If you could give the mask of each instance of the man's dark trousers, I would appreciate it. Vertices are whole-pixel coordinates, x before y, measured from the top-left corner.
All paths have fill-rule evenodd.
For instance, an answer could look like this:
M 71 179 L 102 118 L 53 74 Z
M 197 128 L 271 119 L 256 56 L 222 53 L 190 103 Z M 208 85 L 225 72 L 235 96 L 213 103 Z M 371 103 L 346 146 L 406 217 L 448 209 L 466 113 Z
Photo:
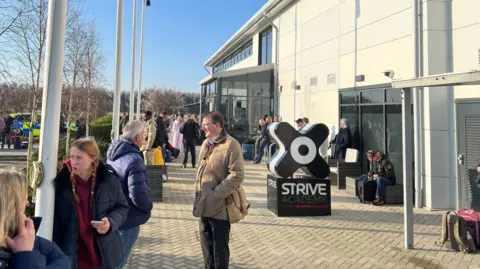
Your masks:
M 190 152 L 192 159 L 192 166 L 195 167 L 196 155 L 196 150 L 195 145 L 187 145 L 185 142 L 184 145 L 184 150 L 185 152 L 184 157 L 183 164 L 186 165 L 188 161 L 188 153 Z
M 205 269 L 228 269 L 230 252 L 229 251 L 229 238 L 231 225 L 229 221 L 202 217 L 200 220 L 200 238 L 205 265 Z

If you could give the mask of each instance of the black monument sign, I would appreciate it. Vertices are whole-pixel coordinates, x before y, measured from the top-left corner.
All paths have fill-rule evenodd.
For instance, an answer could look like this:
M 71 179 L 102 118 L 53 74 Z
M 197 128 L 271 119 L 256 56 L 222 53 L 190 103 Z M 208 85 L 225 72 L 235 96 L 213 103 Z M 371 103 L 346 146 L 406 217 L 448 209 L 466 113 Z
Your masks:
M 283 122 L 279 123 L 274 123 L 269 126 L 268 131 L 271 137 L 280 148 L 273 157 L 268 166 L 269 171 L 276 176 L 284 178 L 289 178 L 300 168 L 305 167 L 307 172 L 316 178 L 324 178 L 328 176 L 330 172 L 330 168 L 319 153 L 319 148 L 328 137 L 329 133 L 328 127 L 323 124 L 314 124 L 303 126 L 300 131 L 295 130 L 289 123 Z
M 278 149 L 268 165 L 269 170 L 272 174 L 267 176 L 267 208 L 278 216 L 320 216 L 331 215 L 331 203 L 330 182 L 327 178 L 330 172 L 330 168 L 319 153 L 319 148 L 325 141 L 330 133 L 328 127 L 323 124 L 309 124 L 301 127 L 298 131 L 285 121 L 281 123 L 274 123 L 269 126 L 268 131 L 270 136 L 278 146 Z M 293 177 L 294 173 L 301 168 L 309 175 L 298 177 Z
M 324 216 L 331 215 L 331 204 L 330 181 L 325 179 L 307 178 L 302 177 L 298 178 L 285 179 L 269 175 L 267 178 L 268 183 L 267 190 L 267 208 L 272 212 L 278 216 Z

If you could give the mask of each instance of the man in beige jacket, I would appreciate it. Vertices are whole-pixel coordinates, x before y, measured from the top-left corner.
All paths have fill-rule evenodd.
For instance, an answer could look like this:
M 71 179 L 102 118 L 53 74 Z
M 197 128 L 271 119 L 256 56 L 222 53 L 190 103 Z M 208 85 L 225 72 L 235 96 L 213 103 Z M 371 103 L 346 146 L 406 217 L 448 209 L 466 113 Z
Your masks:
M 153 150 L 154 152 L 153 144 L 155 140 L 157 127 L 156 123 L 151 119 L 153 115 L 151 111 L 147 111 L 146 110 L 145 115 L 144 140 L 143 145 L 141 148 L 142 153 L 143 151 L 145 165 L 152 165 L 153 163 Z
M 243 153 L 240 145 L 237 140 L 228 135 L 224 128 L 224 118 L 222 114 L 218 112 L 210 112 L 204 116 L 202 124 L 203 129 L 207 138 L 203 143 L 200 152 L 199 161 L 199 165 L 197 173 L 195 189 L 196 192 L 193 210 L 193 216 L 200 218 L 200 238 L 205 265 L 206 269 L 228 269 L 230 252 L 229 247 L 230 223 L 228 219 L 226 207 L 226 198 L 244 181 L 244 166 Z

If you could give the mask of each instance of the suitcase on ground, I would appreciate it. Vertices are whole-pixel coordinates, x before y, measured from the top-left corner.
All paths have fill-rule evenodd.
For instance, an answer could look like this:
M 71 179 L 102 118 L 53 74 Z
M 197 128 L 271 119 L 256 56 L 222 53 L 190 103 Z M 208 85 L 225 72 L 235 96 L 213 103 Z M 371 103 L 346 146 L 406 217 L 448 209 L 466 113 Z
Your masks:
M 376 182 L 374 181 L 370 181 L 366 182 L 362 181 L 358 181 L 358 197 L 361 203 L 371 202 L 374 201 L 376 192 Z
M 473 238 L 474 241 L 477 248 L 480 248 L 480 213 L 473 209 L 469 208 L 470 209 L 460 209 L 457 211 L 457 215 L 463 218 L 466 222 L 467 223 L 470 234 Z

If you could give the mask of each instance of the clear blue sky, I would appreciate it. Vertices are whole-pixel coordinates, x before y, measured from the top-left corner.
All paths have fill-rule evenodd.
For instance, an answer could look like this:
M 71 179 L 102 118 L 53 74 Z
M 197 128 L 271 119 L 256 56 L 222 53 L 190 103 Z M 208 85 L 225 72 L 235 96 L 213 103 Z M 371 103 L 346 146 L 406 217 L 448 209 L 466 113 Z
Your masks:
M 153 86 L 172 85 L 185 92 L 199 92 L 199 81 L 209 74 L 203 69 L 203 63 L 253 15 L 265 4 L 268 0 L 151 0 L 151 6 L 146 9 L 145 22 L 144 49 L 142 88 Z M 113 90 L 115 60 L 116 20 L 117 0 L 86 0 L 82 5 L 89 17 L 94 17 L 103 42 L 102 46 L 106 56 L 106 64 L 104 74 L 106 78 L 106 87 Z M 132 38 L 132 26 L 133 0 L 124 0 L 124 19 L 122 73 L 122 90 L 130 90 Z M 138 74 L 141 16 L 141 8 L 143 0 L 137 0 L 137 26 L 136 81 L 134 85 L 138 86 Z

